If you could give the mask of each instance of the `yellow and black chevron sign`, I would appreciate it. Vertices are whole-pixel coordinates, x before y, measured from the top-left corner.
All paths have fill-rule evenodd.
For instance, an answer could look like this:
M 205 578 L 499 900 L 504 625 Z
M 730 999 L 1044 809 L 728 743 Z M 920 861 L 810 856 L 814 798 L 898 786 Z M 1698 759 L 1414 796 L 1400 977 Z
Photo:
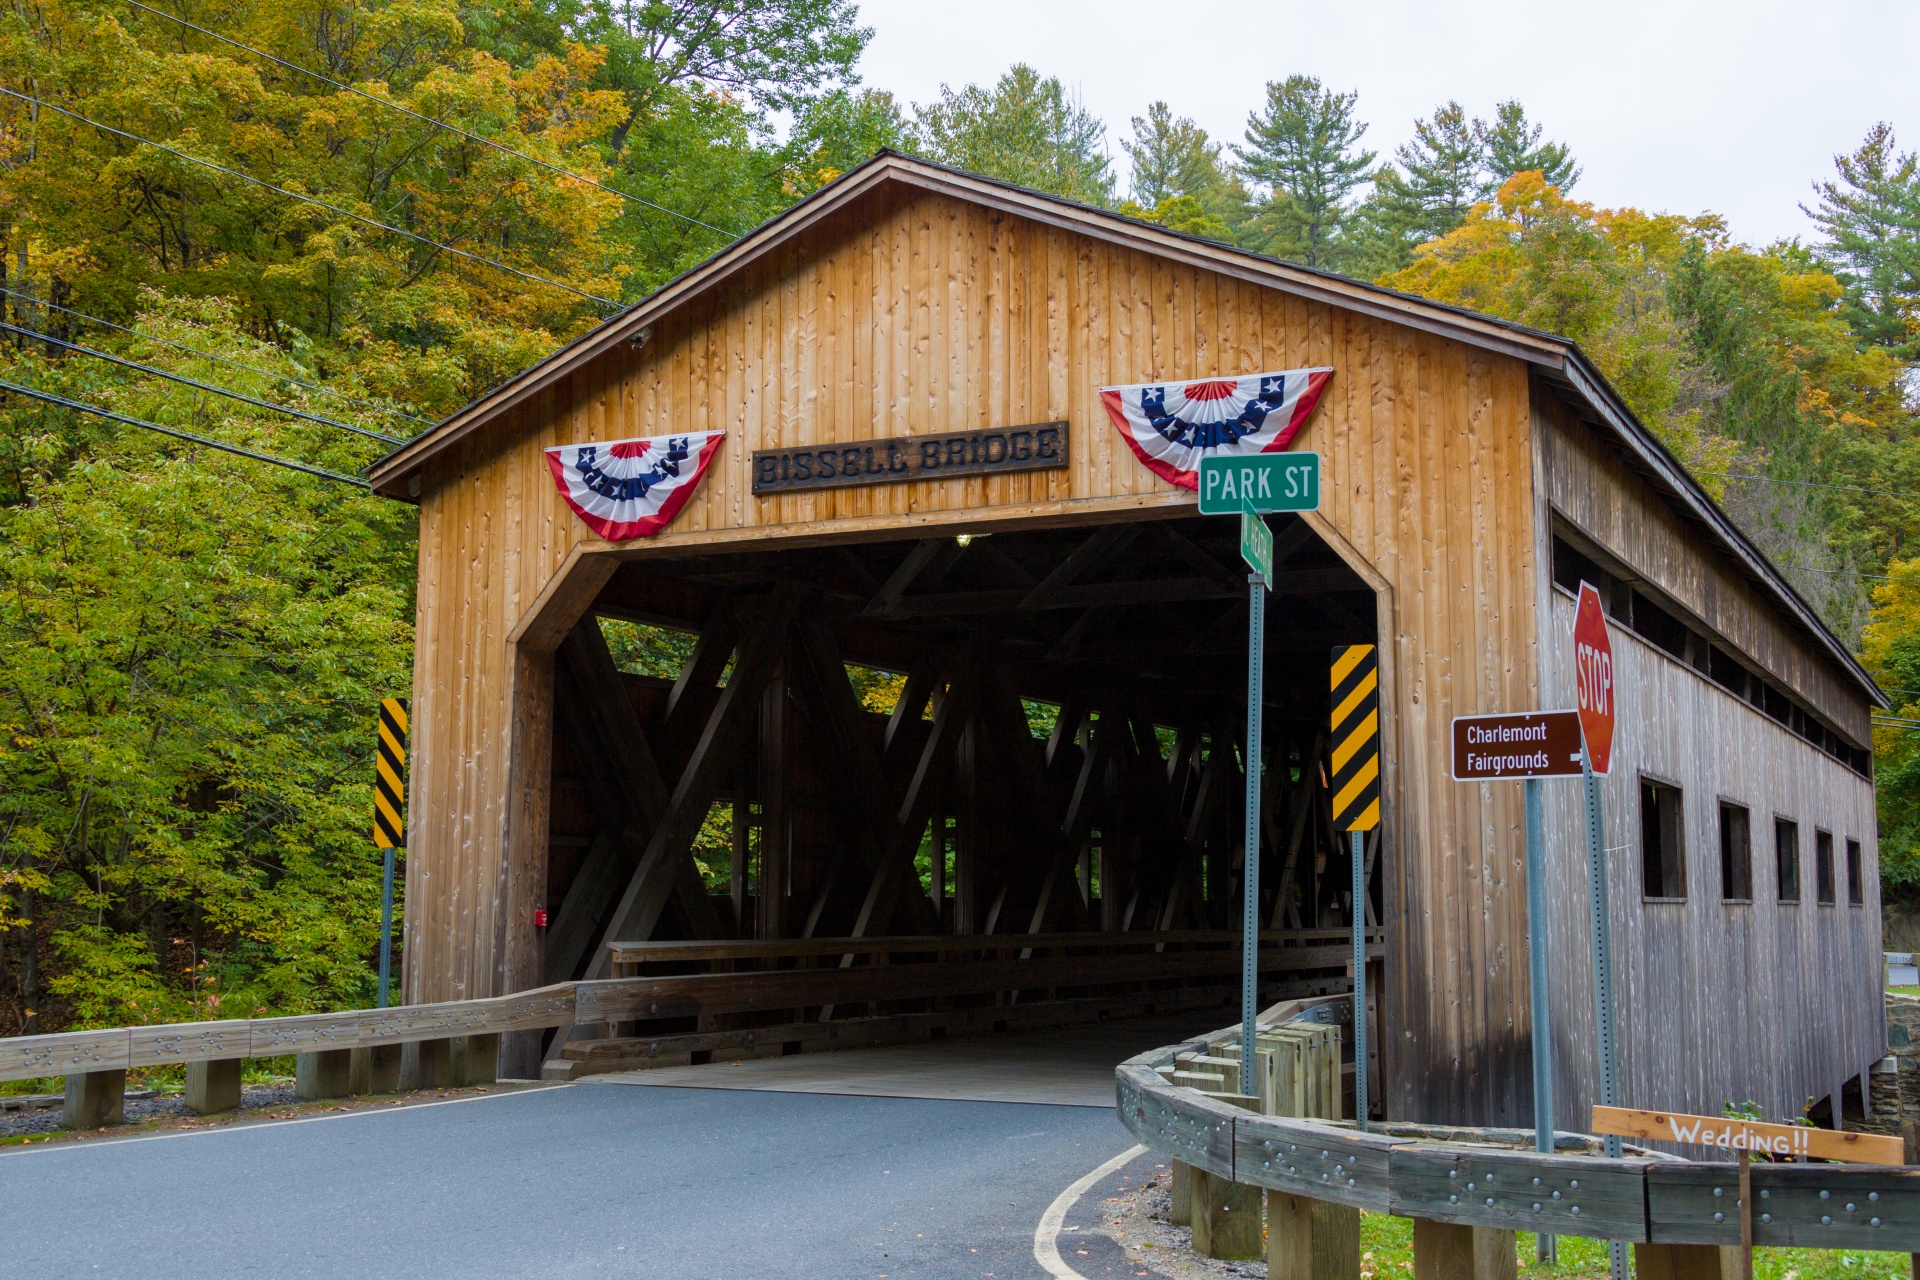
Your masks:
M 409 703 L 405 699 L 389 698 L 382 701 L 379 722 L 374 824 L 374 844 L 380 848 L 405 848 L 405 784 Z
M 1378 679 L 1376 648 L 1370 644 L 1333 648 L 1331 671 L 1331 755 L 1329 773 L 1334 827 L 1339 830 L 1369 831 L 1378 827 L 1380 821 Z

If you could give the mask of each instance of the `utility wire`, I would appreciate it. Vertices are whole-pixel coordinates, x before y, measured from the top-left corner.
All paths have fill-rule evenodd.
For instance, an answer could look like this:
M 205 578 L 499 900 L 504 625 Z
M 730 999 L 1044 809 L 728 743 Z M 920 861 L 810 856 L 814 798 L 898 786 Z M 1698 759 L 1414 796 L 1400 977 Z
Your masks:
M 130 132 L 107 125 L 54 103 L 0 86 L 0 93 L 51 110 L 100 130 L 258 186 L 274 193 L 327 210 L 362 223 L 412 240 L 478 264 L 494 268 L 528 281 L 549 286 L 612 308 L 623 308 L 625 304 L 617 300 L 596 295 L 567 284 L 515 268 L 503 262 L 466 251 L 299 192 L 288 189 L 226 166 L 189 154 Z
M 33 339 L 50 343 L 81 354 L 143 373 L 325 426 L 337 428 L 395 446 L 406 443 L 402 439 L 334 419 L 266 401 L 133 361 L 34 330 L 0 321 L 0 329 Z
M 1713 475 L 1725 478 L 1773 484 L 1815 488 L 1903 498 L 1920 498 L 1920 492 L 1887 490 L 1781 479 L 1765 476 L 1709 470 L 1702 470 L 1698 474 Z
M 322 468 L 271 455 L 124 415 L 27 386 L 0 380 L 0 390 L 8 391 L 77 411 L 98 416 L 232 454 L 366 489 L 370 487 L 367 481 Z
M 1901 578 L 1883 574 L 1876 574 L 1850 570 L 1832 569 L 1818 569 L 1791 563 L 1786 563 L 1780 566 L 1782 568 L 1832 576 L 1848 576 L 1892 582 L 1913 582 L 1913 578 Z
M 433 421 L 398 409 L 348 395 L 320 384 L 305 381 L 286 374 L 265 369 L 165 339 L 138 329 L 124 326 L 0 285 L 0 294 L 63 313 L 103 328 L 138 337 L 187 353 L 333 397 L 347 403 L 430 426 L 434 425 Z
M 123 0 L 129 5 L 245 51 L 278 65 L 311 77 L 344 92 L 350 93 L 509 155 L 515 156 L 560 175 L 733 239 L 736 234 L 692 216 L 642 198 L 506 146 L 457 126 L 413 110 L 402 105 L 254 47 L 136 0 Z

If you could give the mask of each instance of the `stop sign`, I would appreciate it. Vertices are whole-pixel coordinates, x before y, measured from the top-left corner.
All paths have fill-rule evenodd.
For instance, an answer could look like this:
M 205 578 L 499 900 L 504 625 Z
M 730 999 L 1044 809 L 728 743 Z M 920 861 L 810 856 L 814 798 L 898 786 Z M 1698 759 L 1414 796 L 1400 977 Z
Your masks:
M 1593 773 L 1608 774 L 1615 726 L 1615 692 L 1612 654 L 1607 624 L 1599 593 L 1593 585 L 1583 581 L 1580 585 L 1576 617 L 1573 631 L 1578 715 Z

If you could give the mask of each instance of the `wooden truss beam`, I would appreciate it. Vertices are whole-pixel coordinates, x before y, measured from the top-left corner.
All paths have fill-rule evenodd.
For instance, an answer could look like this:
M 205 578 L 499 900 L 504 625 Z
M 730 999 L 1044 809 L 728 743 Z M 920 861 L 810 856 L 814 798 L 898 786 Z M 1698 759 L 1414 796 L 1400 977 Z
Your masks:
M 601 924 L 608 901 L 632 875 L 643 854 L 647 840 L 667 812 L 669 796 L 645 731 L 629 703 L 621 674 L 615 666 L 595 618 L 591 614 L 574 627 L 560 645 L 555 695 L 557 718 L 577 744 L 601 830 L 576 874 L 545 939 L 543 966 L 549 981 L 571 980 Z M 704 888 L 690 860 L 683 860 L 673 883 L 673 897 L 695 933 L 716 933 L 718 923 Z
M 727 774 L 738 767 L 739 752 L 749 731 L 757 722 L 761 696 L 800 604 L 800 590 L 783 584 L 756 611 L 757 621 L 737 652 L 729 680 L 718 696 L 671 794 L 661 820 L 655 828 L 603 935 L 603 942 L 643 940 L 651 935 L 688 857 L 692 842 Z M 605 945 L 598 948 L 588 968 L 589 977 L 605 977 L 608 961 Z

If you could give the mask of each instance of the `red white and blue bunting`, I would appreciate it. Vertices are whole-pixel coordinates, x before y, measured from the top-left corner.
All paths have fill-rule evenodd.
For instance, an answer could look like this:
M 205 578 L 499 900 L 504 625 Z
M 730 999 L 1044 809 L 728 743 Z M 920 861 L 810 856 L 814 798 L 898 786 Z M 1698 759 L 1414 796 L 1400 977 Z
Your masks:
M 725 433 L 718 430 L 554 447 L 545 451 L 558 491 L 583 522 L 609 541 L 622 541 L 653 535 L 670 523 L 694 493 Z
M 1175 485 L 1197 490 L 1200 459 L 1209 456 L 1239 456 L 1284 450 L 1312 412 L 1332 372 L 1330 367 L 1255 374 L 1243 377 L 1106 387 L 1100 389 L 1101 401 L 1126 442 L 1146 466 Z

